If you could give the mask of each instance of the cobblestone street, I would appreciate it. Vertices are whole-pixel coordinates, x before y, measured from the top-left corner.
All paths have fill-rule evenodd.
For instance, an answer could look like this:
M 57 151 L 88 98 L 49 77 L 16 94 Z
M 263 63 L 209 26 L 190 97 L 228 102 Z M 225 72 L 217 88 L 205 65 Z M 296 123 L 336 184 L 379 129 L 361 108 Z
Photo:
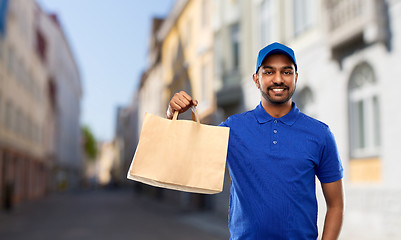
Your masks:
M 193 213 L 183 212 L 172 206 L 142 196 L 138 196 L 127 190 L 94 190 L 90 191 L 83 191 L 53 194 L 36 201 L 21 204 L 9 212 L 0 211 L 0 240 L 51 240 L 55 239 L 62 240 L 94 239 L 98 240 L 109 239 L 138 239 L 151 240 L 156 239 L 177 240 L 181 239 L 202 240 L 213 240 L 228 239 L 228 233 L 226 227 L 226 223 L 215 218 L 206 213 Z

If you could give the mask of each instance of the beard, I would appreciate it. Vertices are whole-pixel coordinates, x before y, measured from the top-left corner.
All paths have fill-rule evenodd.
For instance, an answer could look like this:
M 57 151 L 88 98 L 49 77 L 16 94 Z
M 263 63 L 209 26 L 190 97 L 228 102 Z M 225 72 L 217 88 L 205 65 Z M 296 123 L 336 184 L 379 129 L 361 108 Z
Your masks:
M 285 98 L 279 100 L 275 100 L 271 95 L 270 97 L 269 90 L 270 87 L 269 86 L 266 90 L 266 93 L 261 87 L 260 90 L 261 94 L 265 100 L 273 104 L 277 104 L 278 105 L 283 104 L 289 101 L 292 97 L 295 91 L 296 87 L 295 85 L 294 88 L 294 89 L 287 94 L 289 95 Z M 287 86 L 283 86 L 286 87 L 289 91 L 289 87 Z

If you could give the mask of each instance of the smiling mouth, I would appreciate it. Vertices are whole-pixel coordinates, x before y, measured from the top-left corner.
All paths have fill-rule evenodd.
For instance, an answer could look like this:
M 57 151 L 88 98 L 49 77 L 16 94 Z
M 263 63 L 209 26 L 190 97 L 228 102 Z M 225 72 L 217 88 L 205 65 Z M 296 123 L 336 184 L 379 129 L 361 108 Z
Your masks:
M 287 89 L 285 88 L 270 88 L 270 90 L 276 93 L 281 93 L 285 90 Z

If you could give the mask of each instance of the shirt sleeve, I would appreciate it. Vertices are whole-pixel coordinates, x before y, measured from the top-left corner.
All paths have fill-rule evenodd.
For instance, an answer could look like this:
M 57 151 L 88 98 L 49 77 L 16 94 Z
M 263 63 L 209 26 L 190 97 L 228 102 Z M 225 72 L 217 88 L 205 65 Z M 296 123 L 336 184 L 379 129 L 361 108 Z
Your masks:
M 231 122 L 231 117 L 232 116 L 228 117 L 225 121 L 221 122 L 218 126 L 227 127 L 229 127 L 229 123 Z
M 228 127 L 226 124 L 226 122 L 221 122 L 218 126 L 224 127 Z
M 325 136 L 325 143 L 322 148 L 321 156 L 319 164 L 316 168 L 315 172 L 321 183 L 328 183 L 333 182 L 339 180 L 343 178 L 343 169 L 340 157 L 339 156 L 337 147 L 334 136 L 328 127 Z

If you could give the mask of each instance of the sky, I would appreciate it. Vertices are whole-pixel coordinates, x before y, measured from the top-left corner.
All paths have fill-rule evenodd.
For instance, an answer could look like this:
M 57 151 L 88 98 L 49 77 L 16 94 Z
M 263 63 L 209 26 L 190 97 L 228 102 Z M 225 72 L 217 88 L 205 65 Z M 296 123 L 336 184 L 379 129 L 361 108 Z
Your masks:
M 79 68 L 82 82 L 83 94 L 81 104 L 81 124 L 89 126 L 98 141 L 109 141 L 114 138 L 117 106 L 126 106 L 130 104 L 136 87 L 142 73 L 147 67 L 148 40 L 150 36 L 152 17 L 166 17 L 172 8 L 174 0 L 148 0 L 144 1 L 134 0 L 36 0 L 45 12 L 57 14 Z

